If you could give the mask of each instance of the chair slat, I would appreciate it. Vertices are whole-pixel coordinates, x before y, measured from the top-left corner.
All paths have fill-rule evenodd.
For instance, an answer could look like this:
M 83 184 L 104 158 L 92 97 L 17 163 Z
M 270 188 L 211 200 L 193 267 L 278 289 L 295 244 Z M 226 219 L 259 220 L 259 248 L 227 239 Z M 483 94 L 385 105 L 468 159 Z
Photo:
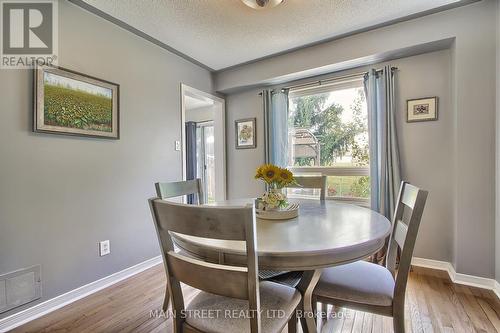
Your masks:
M 228 297 L 243 299 L 248 299 L 248 269 L 244 267 L 229 266 L 210 263 L 180 255 L 170 250 L 167 255 L 169 271 L 176 279 L 193 287 L 211 293 Z
M 414 208 L 417 197 L 419 190 L 418 188 L 408 183 L 406 183 L 401 201 L 407 206 L 412 209 Z
M 253 212 L 253 206 L 237 207 L 186 206 L 186 205 L 155 199 L 155 212 L 157 215 L 157 221 L 160 232 L 167 231 L 205 238 L 228 240 L 245 241 L 246 237 L 244 223 L 241 218 L 242 216 L 242 210 L 246 210 L 247 216 L 252 216 Z
M 397 223 L 394 232 L 394 239 L 398 244 L 400 248 L 404 247 L 405 240 L 407 235 L 408 229 L 407 225 L 400 221 L 395 222 Z

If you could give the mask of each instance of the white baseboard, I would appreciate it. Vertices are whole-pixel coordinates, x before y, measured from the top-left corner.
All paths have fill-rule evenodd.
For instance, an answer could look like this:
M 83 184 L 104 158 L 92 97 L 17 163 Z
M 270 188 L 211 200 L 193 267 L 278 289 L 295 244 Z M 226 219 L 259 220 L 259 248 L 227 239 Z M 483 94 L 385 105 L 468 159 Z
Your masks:
M 441 261 L 423 258 L 413 257 L 412 261 L 412 265 L 416 266 L 429 268 L 434 269 L 447 271 L 450 278 L 454 283 L 486 289 L 492 290 L 500 300 L 500 284 L 494 279 L 480 277 L 459 273 L 456 272 L 454 266 L 449 262 Z
M 162 262 L 162 256 L 157 256 L 135 265 L 83 286 L 33 306 L 25 310 L 19 312 L 7 317 L 0 319 L 0 333 L 6 332 L 15 328 L 23 324 L 40 317 L 87 296 L 143 271 L 156 265 Z

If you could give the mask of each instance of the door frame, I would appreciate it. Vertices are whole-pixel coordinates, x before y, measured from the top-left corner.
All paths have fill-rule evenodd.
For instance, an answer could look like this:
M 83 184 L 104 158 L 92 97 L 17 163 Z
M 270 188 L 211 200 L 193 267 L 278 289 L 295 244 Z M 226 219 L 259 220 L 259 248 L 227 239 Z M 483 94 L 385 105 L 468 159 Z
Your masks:
M 185 102 L 185 96 L 193 96 L 198 98 L 211 99 L 214 103 L 214 137 L 215 143 L 214 147 L 215 157 L 215 176 L 216 180 L 215 185 L 216 201 L 226 200 L 227 195 L 226 154 L 226 118 L 225 101 L 224 99 L 209 93 L 197 89 L 181 83 L 180 87 L 181 109 L 181 137 L 182 179 L 186 181 L 186 156 L 185 121 L 186 117 Z

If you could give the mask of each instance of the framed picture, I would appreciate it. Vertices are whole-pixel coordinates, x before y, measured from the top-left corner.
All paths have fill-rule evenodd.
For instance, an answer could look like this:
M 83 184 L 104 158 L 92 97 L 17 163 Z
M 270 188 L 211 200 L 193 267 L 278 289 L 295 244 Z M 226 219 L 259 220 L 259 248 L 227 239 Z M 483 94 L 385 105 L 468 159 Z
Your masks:
M 246 119 L 243 119 L 235 121 L 235 127 L 236 149 L 241 149 L 256 148 L 256 118 L 250 118 Z
M 58 67 L 46 66 L 38 66 L 34 71 L 34 132 L 116 139 L 119 139 L 119 85 L 83 74 Z
M 428 97 L 426 98 L 407 100 L 407 122 L 429 121 L 438 119 L 438 97 Z

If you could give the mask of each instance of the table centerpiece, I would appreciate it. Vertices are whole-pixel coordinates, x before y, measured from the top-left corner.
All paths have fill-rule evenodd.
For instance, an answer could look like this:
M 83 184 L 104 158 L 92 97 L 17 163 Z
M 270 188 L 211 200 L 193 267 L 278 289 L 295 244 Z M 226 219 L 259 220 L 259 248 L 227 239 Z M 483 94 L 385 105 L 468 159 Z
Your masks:
M 266 219 L 289 219 L 298 216 L 298 204 L 289 204 L 285 189 L 286 187 L 292 185 L 297 185 L 296 181 L 292 172 L 286 168 L 282 168 L 272 164 L 264 164 L 257 168 L 255 176 L 255 179 L 261 180 L 266 184 L 267 188 L 266 192 L 261 197 L 256 199 L 256 213 L 259 218 Z

